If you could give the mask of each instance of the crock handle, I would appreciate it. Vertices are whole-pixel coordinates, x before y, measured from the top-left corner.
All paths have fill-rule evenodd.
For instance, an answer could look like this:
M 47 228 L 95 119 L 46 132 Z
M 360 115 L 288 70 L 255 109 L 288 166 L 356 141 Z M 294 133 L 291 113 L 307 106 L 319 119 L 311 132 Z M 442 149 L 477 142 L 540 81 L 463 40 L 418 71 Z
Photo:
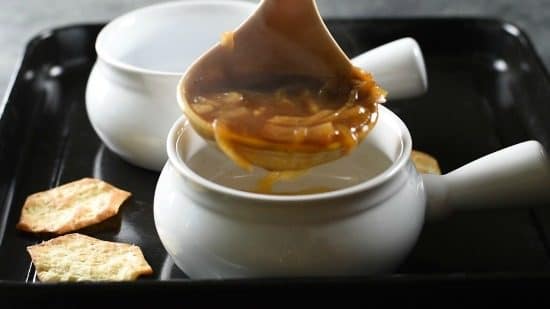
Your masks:
M 352 64 L 371 73 L 378 84 L 388 92 L 388 99 L 391 100 L 416 97 L 425 93 L 428 87 L 427 75 L 423 55 L 420 46 L 413 38 L 408 37 L 393 41 L 363 53 L 351 59 Z
M 527 207 L 544 203 L 550 203 L 550 163 L 542 145 L 536 141 L 527 141 L 506 148 L 483 157 L 442 176 L 426 174 L 422 176 L 426 192 L 428 207 L 428 218 L 437 218 L 458 210 L 467 210 L 506 207 Z

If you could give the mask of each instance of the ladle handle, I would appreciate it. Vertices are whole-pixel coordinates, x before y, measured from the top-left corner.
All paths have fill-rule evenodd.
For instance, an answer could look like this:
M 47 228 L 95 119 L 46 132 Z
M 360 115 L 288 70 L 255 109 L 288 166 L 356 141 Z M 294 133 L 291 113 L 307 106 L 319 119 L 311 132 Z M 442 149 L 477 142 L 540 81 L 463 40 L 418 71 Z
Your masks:
M 416 40 L 409 38 L 402 38 L 370 50 L 351 59 L 352 64 L 373 74 L 374 79 L 388 92 L 388 100 L 416 97 L 425 93 L 428 87 L 427 75 L 422 52 Z
M 527 207 L 544 203 L 550 203 L 550 163 L 544 149 L 538 141 L 527 141 L 498 151 L 474 161 L 443 176 L 431 175 L 422 175 L 428 201 L 428 218 L 436 218 L 447 214 L 455 210 L 466 210 L 505 207 Z

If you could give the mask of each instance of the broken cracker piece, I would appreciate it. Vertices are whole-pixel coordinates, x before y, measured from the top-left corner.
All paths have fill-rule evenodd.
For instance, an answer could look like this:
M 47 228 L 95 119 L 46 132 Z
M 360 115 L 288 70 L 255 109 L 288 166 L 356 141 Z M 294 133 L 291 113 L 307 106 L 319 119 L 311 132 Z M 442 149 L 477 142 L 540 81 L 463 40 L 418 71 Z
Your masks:
M 412 150 L 411 159 L 419 173 L 440 175 L 441 172 L 438 161 L 432 156 L 424 152 L 416 150 Z
M 154 272 L 145 259 L 141 250 L 138 246 L 122 243 L 105 241 L 77 233 L 71 233 L 26 248 L 30 255 L 40 281 L 45 282 L 90 281 L 126 281 L 135 280 L 141 275 L 149 275 Z
M 83 178 L 46 191 L 36 193 L 28 196 L 22 209 L 20 219 L 16 227 L 21 230 L 31 232 L 42 232 L 62 234 L 77 230 L 103 221 L 117 214 L 120 207 L 127 198 L 131 196 L 131 193 L 117 188 L 99 179 Z

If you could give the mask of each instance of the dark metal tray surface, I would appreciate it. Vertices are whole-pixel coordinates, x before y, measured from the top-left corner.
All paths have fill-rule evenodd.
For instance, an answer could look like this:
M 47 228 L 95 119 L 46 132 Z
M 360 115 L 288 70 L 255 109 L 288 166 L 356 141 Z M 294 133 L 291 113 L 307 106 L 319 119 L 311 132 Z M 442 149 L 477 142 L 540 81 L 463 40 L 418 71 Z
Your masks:
M 96 57 L 94 49 L 95 38 L 103 24 L 63 27 L 42 33 L 28 43 L 6 99 L 1 107 L 0 132 L 0 287 L 32 289 L 50 293 L 60 286 L 65 292 L 87 287 L 136 291 L 164 287 L 169 291 L 249 288 L 265 286 L 272 288 L 292 285 L 309 287 L 350 285 L 385 286 L 480 286 L 498 283 L 505 286 L 519 282 L 535 284 L 550 283 L 550 210 L 549 205 L 533 205 L 520 209 L 503 209 L 459 213 L 442 221 L 427 224 L 414 250 L 395 274 L 353 278 L 325 278 L 197 281 L 188 279 L 173 263 L 161 245 L 153 223 L 153 194 L 158 174 L 127 164 L 107 149 L 93 131 L 85 111 L 84 92 L 88 76 Z M 437 18 L 379 19 L 328 20 L 327 24 L 341 46 L 351 56 L 401 37 L 414 37 L 422 47 L 428 71 L 429 89 L 427 94 L 415 99 L 391 102 L 386 105 L 404 119 L 412 133 L 414 148 L 428 152 L 438 158 L 444 173 L 481 156 L 521 141 L 535 138 L 548 149 L 550 145 L 550 87 L 548 74 L 525 34 L 512 24 L 491 19 Z M 105 222 L 79 231 L 101 239 L 133 243 L 140 246 L 154 270 L 154 275 L 140 278 L 137 282 L 114 284 L 47 285 L 38 283 L 26 247 L 48 238 L 16 231 L 15 226 L 26 196 L 78 178 L 90 176 L 100 178 L 133 193 L 133 197 L 122 207 L 119 215 Z

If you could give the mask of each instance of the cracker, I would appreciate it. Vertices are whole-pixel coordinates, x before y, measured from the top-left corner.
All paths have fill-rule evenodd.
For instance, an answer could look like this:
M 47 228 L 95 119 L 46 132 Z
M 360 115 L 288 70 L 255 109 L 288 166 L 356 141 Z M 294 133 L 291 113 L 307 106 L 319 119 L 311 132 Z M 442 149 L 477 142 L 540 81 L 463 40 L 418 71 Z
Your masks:
M 440 175 L 441 172 L 438 161 L 432 156 L 426 153 L 417 150 L 413 150 L 411 154 L 411 159 L 416 167 L 419 173 Z
M 16 227 L 20 230 L 37 233 L 42 232 L 60 234 L 71 232 L 103 221 L 117 214 L 121 205 L 131 194 L 100 180 L 91 178 L 83 178 L 46 191 L 36 193 L 27 197 L 22 209 L 20 219 Z
M 77 233 L 72 233 L 55 238 L 27 248 L 37 272 L 38 279 L 43 282 L 90 281 L 130 281 L 135 280 L 141 275 L 149 275 L 154 272 L 145 259 L 141 250 L 138 246 L 122 243 L 105 241 Z

